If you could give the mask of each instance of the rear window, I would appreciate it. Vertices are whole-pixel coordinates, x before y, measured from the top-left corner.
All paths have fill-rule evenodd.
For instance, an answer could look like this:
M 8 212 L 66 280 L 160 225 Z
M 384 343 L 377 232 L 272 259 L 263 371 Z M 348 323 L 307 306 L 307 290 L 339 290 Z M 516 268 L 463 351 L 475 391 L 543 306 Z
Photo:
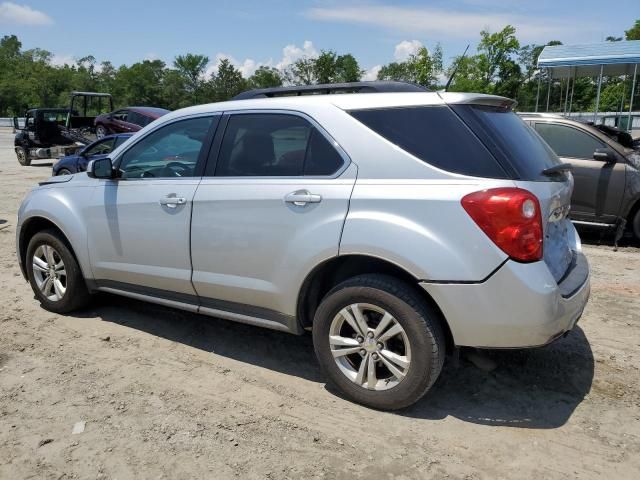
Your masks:
M 453 105 L 452 108 L 476 134 L 490 150 L 500 162 L 515 178 L 528 181 L 562 181 L 566 178 L 565 174 L 550 176 L 543 175 L 542 171 L 561 162 L 555 153 L 541 138 L 537 133 L 508 108 L 482 105 Z
M 508 178 L 505 171 L 487 149 L 448 106 L 422 106 L 418 107 L 390 108 L 350 111 L 352 116 L 383 137 L 426 163 L 447 171 L 473 176 L 491 178 Z

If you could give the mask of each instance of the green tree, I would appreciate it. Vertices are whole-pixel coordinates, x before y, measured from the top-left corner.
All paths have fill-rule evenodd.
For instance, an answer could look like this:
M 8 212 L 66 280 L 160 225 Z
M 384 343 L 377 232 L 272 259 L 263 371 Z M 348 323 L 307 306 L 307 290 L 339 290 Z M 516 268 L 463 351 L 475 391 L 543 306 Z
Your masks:
M 478 65 L 480 69 L 484 83 L 483 87 L 483 91 L 490 92 L 494 89 L 491 87 L 498 81 L 505 81 L 512 76 L 514 68 L 513 64 L 520 48 L 520 44 L 515 35 L 515 27 L 508 25 L 499 32 L 491 33 L 485 30 L 480 32 L 481 40 L 478 46 Z
M 233 66 L 229 60 L 225 58 L 220 61 L 216 74 L 212 76 L 210 83 L 212 96 L 214 101 L 224 101 L 229 99 L 247 89 L 247 82 L 242 76 L 241 72 Z
M 202 88 L 204 84 L 204 73 L 209 60 L 207 56 L 188 53 L 185 55 L 178 55 L 175 59 L 173 64 L 176 69 L 185 79 L 184 86 L 187 90 L 187 92 L 192 98 L 193 103 L 198 103 L 200 97 L 202 93 Z
M 284 73 L 287 82 L 294 85 L 309 85 L 317 83 L 316 70 L 316 62 L 314 58 L 304 57 L 297 60 L 286 69 Z
M 260 66 L 248 80 L 248 86 L 255 89 L 262 88 L 280 87 L 283 83 L 282 75 L 278 69 L 265 66 Z
M 412 55 L 404 62 L 393 62 L 381 68 L 378 74 L 378 80 L 388 80 L 405 81 L 415 83 L 432 88 L 436 87 L 439 74 L 443 72 L 442 55 L 442 49 L 438 43 L 432 55 L 426 47 L 420 48 L 417 53 Z
M 630 29 L 625 31 L 625 36 L 626 40 L 640 40 L 640 19 L 638 19 Z

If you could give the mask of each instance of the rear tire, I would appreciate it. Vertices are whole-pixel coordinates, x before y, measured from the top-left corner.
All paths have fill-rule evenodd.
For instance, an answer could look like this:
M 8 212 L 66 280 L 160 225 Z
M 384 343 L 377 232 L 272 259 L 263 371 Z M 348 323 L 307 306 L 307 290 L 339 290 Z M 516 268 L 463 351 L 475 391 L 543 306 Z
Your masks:
M 637 241 L 640 241 L 640 207 L 636 212 L 632 220 L 631 229 Z
M 104 125 L 97 125 L 96 128 L 96 137 L 99 139 L 104 137 L 109 134 L 108 130 L 107 129 Z
M 22 166 L 29 166 L 31 162 L 31 160 L 28 153 L 26 149 L 20 146 L 16 147 L 15 146 L 15 150 L 18 161 Z
M 79 266 L 73 254 L 65 241 L 56 230 L 49 229 L 39 232 L 32 237 L 27 248 L 25 262 L 28 279 L 35 295 L 44 309 L 57 313 L 67 313 L 82 308 L 88 304 L 90 297 L 85 281 Z
M 316 312 L 313 325 L 313 339 L 315 351 L 322 369 L 330 381 L 348 398 L 358 403 L 381 410 L 394 410 L 406 407 L 416 402 L 430 389 L 440 374 L 445 358 L 445 338 L 439 318 L 415 288 L 393 277 L 375 274 L 368 274 L 352 278 L 338 285 L 325 296 Z M 356 321 L 360 335 L 347 318 L 350 312 L 352 320 L 359 317 L 365 321 L 365 325 Z M 372 382 L 368 374 L 372 367 L 374 373 Z M 385 332 L 398 332 L 385 338 Z M 345 355 L 345 349 L 354 352 Z

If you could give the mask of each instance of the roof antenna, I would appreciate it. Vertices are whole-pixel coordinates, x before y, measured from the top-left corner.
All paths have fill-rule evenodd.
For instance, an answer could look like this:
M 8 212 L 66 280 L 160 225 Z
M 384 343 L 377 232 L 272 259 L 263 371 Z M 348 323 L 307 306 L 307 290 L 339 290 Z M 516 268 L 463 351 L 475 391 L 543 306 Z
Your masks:
M 449 88 L 452 81 L 458 70 L 459 66 L 461 62 L 464 58 L 469 48 L 469 44 L 468 44 L 463 53 L 461 57 L 457 61 L 453 71 L 450 76 L 445 86 L 444 91 L 448 91 Z

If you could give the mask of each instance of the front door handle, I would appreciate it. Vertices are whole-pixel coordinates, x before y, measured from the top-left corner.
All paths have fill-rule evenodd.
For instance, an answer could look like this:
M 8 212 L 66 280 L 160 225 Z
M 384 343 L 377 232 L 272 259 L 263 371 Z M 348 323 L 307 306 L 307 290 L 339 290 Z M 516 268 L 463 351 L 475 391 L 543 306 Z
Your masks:
M 284 199 L 286 203 L 292 203 L 297 206 L 304 206 L 309 203 L 319 203 L 322 199 L 321 195 L 317 194 L 313 194 L 306 190 L 300 190 L 287 194 Z
M 169 208 L 175 208 L 179 205 L 185 204 L 187 200 L 183 197 L 178 197 L 174 194 L 171 194 L 164 197 L 159 200 L 160 205 L 166 206 Z

